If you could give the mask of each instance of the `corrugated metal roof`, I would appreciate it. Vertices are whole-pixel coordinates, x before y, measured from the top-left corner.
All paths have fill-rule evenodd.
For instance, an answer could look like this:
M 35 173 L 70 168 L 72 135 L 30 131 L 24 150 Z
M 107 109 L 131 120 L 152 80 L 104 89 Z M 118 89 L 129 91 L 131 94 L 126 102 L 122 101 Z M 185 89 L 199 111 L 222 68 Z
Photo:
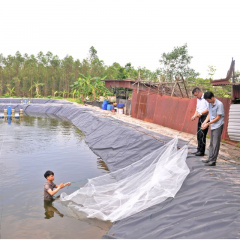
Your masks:
M 228 131 L 228 133 L 230 140 L 235 141 L 240 141 L 240 104 L 231 104 L 229 114 Z

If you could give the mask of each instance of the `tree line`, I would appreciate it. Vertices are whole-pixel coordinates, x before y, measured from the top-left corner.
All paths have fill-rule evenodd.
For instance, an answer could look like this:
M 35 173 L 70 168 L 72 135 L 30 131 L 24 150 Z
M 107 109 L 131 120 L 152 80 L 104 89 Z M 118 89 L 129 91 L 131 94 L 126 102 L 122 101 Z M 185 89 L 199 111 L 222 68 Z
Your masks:
M 99 59 L 96 49 L 92 46 L 89 50 L 89 56 L 81 61 L 72 57 L 67 55 L 65 58 L 61 59 L 50 51 L 45 54 L 42 51 L 35 55 L 22 54 L 18 51 L 13 55 L 4 56 L 0 53 L 0 96 L 7 97 L 11 97 L 15 96 L 20 97 L 57 97 L 70 98 L 81 97 L 83 101 L 87 96 L 94 99 L 101 95 L 112 95 L 104 86 L 102 79 L 126 79 L 137 80 L 140 75 L 141 80 L 160 82 L 165 81 L 174 81 L 176 75 L 181 74 L 190 85 L 203 81 L 205 84 L 209 81 L 198 79 L 199 73 L 189 67 L 192 57 L 188 53 L 187 44 L 180 47 L 175 47 L 171 53 L 163 53 L 159 61 L 160 67 L 154 71 L 152 71 L 144 67 L 134 68 L 131 63 L 127 63 L 123 66 L 116 62 L 109 66 L 105 65 L 104 61 Z M 214 68 L 210 67 L 210 75 L 214 73 Z
M 0 53 L 0 96 L 10 97 L 14 96 L 23 97 L 54 97 L 58 96 L 65 97 L 70 97 L 77 93 L 74 90 L 74 83 L 84 76 L 92 79 L 93 77 L 112 79 L 137 79 L 138 75 L 138 69 L 136 69 L 129 63 L 123 66 L 116 62 L 109 66 L 105 65 L 103 60 L 100 60 L 97 55 L 97 51 L 92 46 L 89 51 L 89 56 L 81 61 L 78 59 L 75 60 L 72 56 L 67 56 L 61 60 L 57 55 L 55 55 L 51 52 L 44 53 L 40 52 L 36 55 L 21 54 L 18 50 L 15 55 L 4 56 Z M 154 80 L 157 80 L 157 73 L 144 68 L 141 70 L 143 78 Z

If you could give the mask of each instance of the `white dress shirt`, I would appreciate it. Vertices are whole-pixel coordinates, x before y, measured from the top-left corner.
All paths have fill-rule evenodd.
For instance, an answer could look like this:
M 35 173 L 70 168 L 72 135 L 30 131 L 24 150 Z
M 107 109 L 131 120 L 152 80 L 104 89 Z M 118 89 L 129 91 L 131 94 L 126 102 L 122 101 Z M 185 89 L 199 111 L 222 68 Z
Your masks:
M 204 95 L 202 92 L 202 96 L 199 100 L 199 98 L 197 98 L 197 104 L 196 111 L 200 114 L 209 108 L 209 103 L 204 99 Z

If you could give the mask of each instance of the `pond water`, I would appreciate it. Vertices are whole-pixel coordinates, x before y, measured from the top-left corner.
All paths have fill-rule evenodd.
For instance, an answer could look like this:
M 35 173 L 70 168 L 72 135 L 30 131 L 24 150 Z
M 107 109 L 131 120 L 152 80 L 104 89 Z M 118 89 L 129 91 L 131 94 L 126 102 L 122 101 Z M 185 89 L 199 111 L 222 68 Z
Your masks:
M 107 169 L 103 162 L 89 148 L 85 142 L 83 133 L 69 122 L 43 116 L 37 117 L 24 116 L 22 120 L 17 119 L 14 121 L 8 122 L 0 118 L 0 238 L 65 238 L 101 238 L 108 230 L 111 224 L 110 222 L 105 222 L 95 219 L 87 219 L 86 217 L 68 212 L 68 209 L 57 199 L 51 204 L 44 204 L 43 195 L 43 186 L 46 181 L 43 175 L 47 170 L 53 171 L 55 175 L 55 184 L 71 181 L 72 185 L 60 190 L 57 195 L 61 194 L 62 192 L 71 193 L 75 191 L 86 183 L 88 178 L 91 178 L 105 174 Z

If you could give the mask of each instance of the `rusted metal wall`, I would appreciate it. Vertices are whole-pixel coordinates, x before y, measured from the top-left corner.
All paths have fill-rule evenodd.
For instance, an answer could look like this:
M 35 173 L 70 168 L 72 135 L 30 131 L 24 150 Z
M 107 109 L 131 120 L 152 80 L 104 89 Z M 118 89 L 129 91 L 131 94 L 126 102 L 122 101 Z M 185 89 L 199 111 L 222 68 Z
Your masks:
M 161 95 L 153 93 L 146 91 L 141 91 L 137 92 L 136 89 L 133 93 L 132 102 L 132 117 L 140 119 L 146 121 L 154 123 L 170 128 L 180 131 L 182 131 L 193 134 L 197 133 L 197 120 L 191 122 L 191 118 L 196 110 L 196 98 L 191 99 L 185 98 L 180 98 Z M 217 98 L 224 103 L 225 117 L 225 122 L 222 137 L 222 139 L 229 139 L 227 132 L 228 118 L 229 110 L 231 102 L 231 99 Z
M 240 85 L 235 85 L 231 86 L 233 87 L 233 97 L 236 98 L 240 98 Z
M 222 135 L 222 139 L 229 140 L 229 137 L 227 131 L 228 126 L 229 114 L 230 106 L 232 101 L 230 100 L 232 99 L 226 98 L 216 98 L 218 99 L 223 103 L 224 107 L 224 111 L 225 115 L 224 120 L 224 126 Z

